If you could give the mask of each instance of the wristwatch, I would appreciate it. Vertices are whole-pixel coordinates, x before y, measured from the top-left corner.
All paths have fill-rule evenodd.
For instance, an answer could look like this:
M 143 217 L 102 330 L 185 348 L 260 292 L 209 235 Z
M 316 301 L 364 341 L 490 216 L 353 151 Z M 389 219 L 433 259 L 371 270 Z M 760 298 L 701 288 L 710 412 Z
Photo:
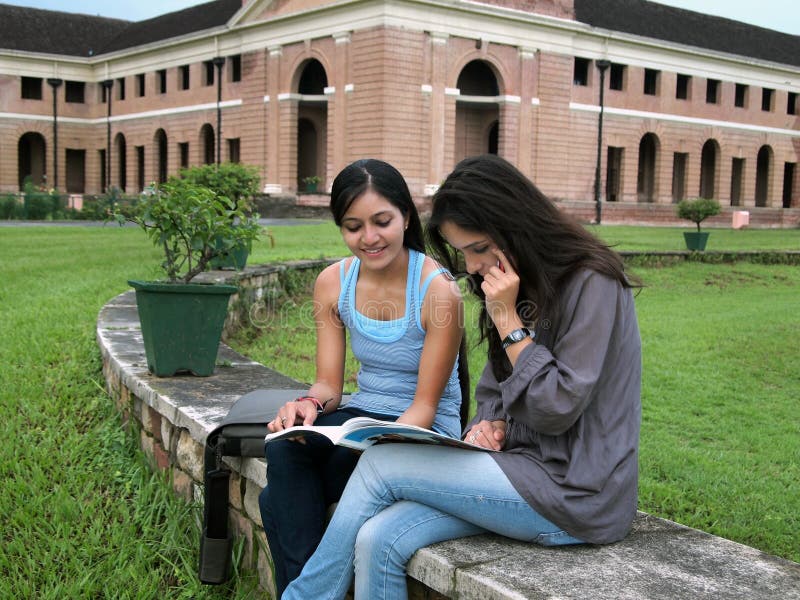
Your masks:
M 535 335 L 534 332 L 527 328 L 523 327 L 512 331 L 502 340 L 502 348 L 505 350 L 510 346 L 529 337 L 534 339 Z

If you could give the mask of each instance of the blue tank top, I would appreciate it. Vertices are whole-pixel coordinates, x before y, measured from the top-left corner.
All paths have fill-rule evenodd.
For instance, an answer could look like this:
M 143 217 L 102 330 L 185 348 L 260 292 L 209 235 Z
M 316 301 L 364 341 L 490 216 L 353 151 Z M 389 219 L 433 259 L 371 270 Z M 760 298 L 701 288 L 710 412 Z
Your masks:
M 358 391 L 351 395 L 347 406 L 389 415 L 400 415 L 410 406 L 416 392 L 421 354 L 426 333 L 421 324 L 421 304 L 431 280 L 446 269 L 435 270 L 420 284 L 425 255 L 410 248 L 406 292 L 405 315 L 388 321 L 373 319 L 357 311 L 355 295 L 361 260 L 355 257 L 345 272 L 346 259 L 340 262 L 341 289 L 338 301 L 339 317 L 350 332 L 352 352 L 361 365 L 357 377 Z M 454 366 L 440 400 L 432 429 L 440 433 L 459 438 L 461 430 L 459 414 L 461 395 L 456 366 Z

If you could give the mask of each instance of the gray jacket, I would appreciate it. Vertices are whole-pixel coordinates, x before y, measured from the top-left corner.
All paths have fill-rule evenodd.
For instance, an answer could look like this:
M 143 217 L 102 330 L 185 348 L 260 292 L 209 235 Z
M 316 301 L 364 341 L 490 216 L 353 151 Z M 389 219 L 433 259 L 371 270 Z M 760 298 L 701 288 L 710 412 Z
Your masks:
M 564 287 L 561 313 L 551 321 L 544 314 L 537 325 L 536 342 L 523 349 L 510 376 L 499 384 L 487 364 L 476 389 L 477 413 L 474 420 L 506 420 L 508 425 L 504 452 L 491 454 L 520 495 L 540 514 L 578 539 L 591 543 L 611 543 L 626 536 L 637 510 L 638 448 L 641 413 L 641 344 L 632 292 L 609 277 L 587 270 L 577 272 Z

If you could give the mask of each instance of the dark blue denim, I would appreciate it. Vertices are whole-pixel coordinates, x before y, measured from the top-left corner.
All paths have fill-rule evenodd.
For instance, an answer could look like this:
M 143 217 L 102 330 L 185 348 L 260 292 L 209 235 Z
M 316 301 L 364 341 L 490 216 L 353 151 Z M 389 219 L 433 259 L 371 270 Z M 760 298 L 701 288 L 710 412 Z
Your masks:
M 324 532 L 328 507 L 339 500 L 343 490 L 360 457 L 360 453 L 347 448 L 335 446 L 322 436 L 306 436 L 305 444 L 286 440 L 266 443 L 265 451 L 267 463 L 267 485 L 259 496 L 260 511 L 275 570 L 275 580 L 279 599 L 287 585 L 298 576 L 309 557 L 313 554 Z M 338 425 L 355 416 L 367 416 L 387 421 L 395 421 L 397 416 L 372 413 L 353 408 L 344 407 L 329 414 L 318 416 L 315 425 Z

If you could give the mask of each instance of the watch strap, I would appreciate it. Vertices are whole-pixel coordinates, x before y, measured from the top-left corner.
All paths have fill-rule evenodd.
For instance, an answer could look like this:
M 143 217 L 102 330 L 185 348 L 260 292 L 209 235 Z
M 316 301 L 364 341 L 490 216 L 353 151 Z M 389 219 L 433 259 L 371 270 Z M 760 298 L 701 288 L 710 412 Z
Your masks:
M 535 335 L 534 332 L 526 327 L 522 327 L 512 331 L 502 340 L 502 348 L 505 350 L 510 346 L 529 337 L 534 339 Z

